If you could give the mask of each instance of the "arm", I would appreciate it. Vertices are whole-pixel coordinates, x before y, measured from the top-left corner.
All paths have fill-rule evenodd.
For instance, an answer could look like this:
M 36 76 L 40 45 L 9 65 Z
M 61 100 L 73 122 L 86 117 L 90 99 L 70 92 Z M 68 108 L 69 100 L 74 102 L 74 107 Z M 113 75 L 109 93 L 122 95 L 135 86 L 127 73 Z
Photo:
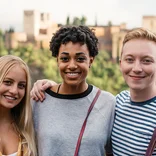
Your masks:
M 51 80 L 45 79 L 41 80 L 37 80 L 34 84 L 32 89 L 30 93 L 31 98 L 36 101 L 41 100 L 39 101 L 43 101 L 45 99 L 45 95 L 44 91 L 48 88 L 53 86 L 57 84 L 57 83 Z

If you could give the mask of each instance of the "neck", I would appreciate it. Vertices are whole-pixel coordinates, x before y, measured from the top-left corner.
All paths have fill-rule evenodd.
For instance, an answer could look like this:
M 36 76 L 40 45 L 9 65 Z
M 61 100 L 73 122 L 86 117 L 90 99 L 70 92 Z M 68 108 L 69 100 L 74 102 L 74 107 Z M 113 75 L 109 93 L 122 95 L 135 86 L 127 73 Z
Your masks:
M 82 93 L 87 90 L 88 86 L 88 84 L 86 83 L 82 85 L 77 85 L 79 86 L 75 85 L 70 85 L 70 86 L 64 83 L 62 83 L 60 87 L 59 93 L 62 94 L 78 94 Z
M 7 109 L 2 107 L 0 107 L 0 124 L 4 122 L 12 122 L 13 120 L 11 113 L 11 109 Z
M 156 96 L 156 88 L 151 88 L 153 89 L 149 88 L 151 89 L 141 90 L 136 90 L 130 89 L 130 93 L 131 99 L 132 101 L 139 102 L 146 101 Z

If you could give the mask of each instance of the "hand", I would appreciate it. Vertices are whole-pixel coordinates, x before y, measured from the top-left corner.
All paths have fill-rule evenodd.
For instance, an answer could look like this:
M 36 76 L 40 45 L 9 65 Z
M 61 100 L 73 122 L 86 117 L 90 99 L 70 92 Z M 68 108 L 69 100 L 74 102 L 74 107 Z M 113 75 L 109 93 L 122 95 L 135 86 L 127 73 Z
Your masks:
M 42 102 L 45 98 L 45 92 L 44 91 L 48 88 L 53 86 L 57 84 L 56 82 L 46 79 L 41 79 L 43 80 L 37 80 L 34 84 L 32 89 L 30 93 L 31 98 L 36 101 L 40 101 L 39 100 Z

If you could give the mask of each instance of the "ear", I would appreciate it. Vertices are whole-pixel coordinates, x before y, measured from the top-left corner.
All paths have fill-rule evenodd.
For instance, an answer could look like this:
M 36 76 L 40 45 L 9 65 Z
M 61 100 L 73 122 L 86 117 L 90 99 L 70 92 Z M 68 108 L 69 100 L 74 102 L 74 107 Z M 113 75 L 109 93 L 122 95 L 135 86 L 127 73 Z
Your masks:
M 119 59 L 119 64 L 120 70 L 122 73 L 122 61 L 123 60 Z
M 89 68 L 90 68 L 94 60 L 94 57 L 90 57 Z

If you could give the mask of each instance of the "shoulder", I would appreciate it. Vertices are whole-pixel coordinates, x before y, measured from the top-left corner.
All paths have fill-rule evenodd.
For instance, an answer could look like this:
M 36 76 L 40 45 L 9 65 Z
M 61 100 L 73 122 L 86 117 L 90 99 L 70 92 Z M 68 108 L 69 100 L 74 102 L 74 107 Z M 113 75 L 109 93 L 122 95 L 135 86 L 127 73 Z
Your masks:
M 42 110 L 47 109 L 50 107 L 52 101 L 53 103 L 55 100 L 55 98 L 54 98 L 45 92 L 45 97 L 46 97 L 43 102 L 39 101 L 32 100 L 31 103 L 32 103 L 32 107 L 33 113 L 39 111 L 37 110 L 41 110 L 44 109 Z
M 116 99 L 120 98 L 125 99 L 130 97 L 130 92 L 127 90 L 123 90 L 125 91 L 122 91 L 118 94 L 116 95 Z
M 94 86 L 93 87 L 93 91 L 96 92 L 99 90 L 101 90 L 101 96 L 107 96 L 113 99 L 115 99 L 115 96 L 111 93 L 107 91 L 99 89 L 98 87 Z
M 99 100 L 100 102 L 106 104 L 104 105 L 109 104 L 110 107 L 112 105 L 114 108 L 116 100 L 114 95 L 111 93 L 103 90 L 102 89 L 99 97 Z M 99 88 L 98 88 L 94 86 L 93 87 L 93 91 L 97 92 Z
M 125 90 L 116 95 L 116 107 L 118 107 L 120 105 L 124 105 L 125 103 L 129 103 L 130 101 L 130 92 L 127 90 Z

